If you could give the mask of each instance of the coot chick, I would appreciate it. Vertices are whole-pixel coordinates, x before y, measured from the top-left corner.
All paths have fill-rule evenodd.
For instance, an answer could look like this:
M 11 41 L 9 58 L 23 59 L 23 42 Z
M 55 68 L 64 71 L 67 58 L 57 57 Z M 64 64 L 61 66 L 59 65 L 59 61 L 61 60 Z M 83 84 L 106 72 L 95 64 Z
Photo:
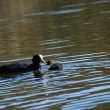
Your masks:
M 58 63 L 53 63 L 53 60 L 49 59 L 48 61 L 47 59 L 46 65 L 48 66 L 48 70 L 52 71 L 61 70 L 63 69 L 62 64 Z
M 0 69 L 0 75 L 2 73 L 6 74 L 4 73 L 18 73 L 21 72 L 19 73 L 23 72 L 27 72 L 35 70 L 37 70 L 41 69 L 40 63 L 42 62 L 45 63 L 45 62 L 42 55 L 39 55 L 35 54 L 32 59 L 32 63 L 27 64 L 29 63 L 15 63 L 1 66 Z

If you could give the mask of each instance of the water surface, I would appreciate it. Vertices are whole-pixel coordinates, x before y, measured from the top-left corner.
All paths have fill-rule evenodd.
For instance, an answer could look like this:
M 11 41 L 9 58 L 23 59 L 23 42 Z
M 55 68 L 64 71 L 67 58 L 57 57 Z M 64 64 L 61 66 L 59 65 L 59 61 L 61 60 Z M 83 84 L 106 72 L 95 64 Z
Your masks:
M 18 62 L 22 60 L 27 62 L 31 60 L 32 55 L 36 53 L 43 53 L 45 60 L 52 58 L 56 62 L 60 62 L 63 66 L 63 70 L 59 71 L 49 72 L 44 64 L 42 67 L 42 71 L 41 71 L 44 76 L 40 77 L 34 72 L 30 72 L 19 74 L 4 75 L 0 75 L 0 110 L 16 110 L 14 109 L 22 110 L 90 110 L 110 110 L 110 50 L 110 36 L 110 1 L 108 0 L 73 0 L 35 0 L 4 0 L 0 2 L 0 65 L 2 65 L 10 62 L 9 60 Z

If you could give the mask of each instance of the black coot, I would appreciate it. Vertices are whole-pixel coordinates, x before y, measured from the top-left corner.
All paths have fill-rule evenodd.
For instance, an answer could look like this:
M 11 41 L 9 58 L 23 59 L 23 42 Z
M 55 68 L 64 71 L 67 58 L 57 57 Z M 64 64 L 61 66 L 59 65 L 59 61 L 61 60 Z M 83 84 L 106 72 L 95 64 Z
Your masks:
M 39 70 L 41 68 L 40 63 L 41 62 L 45 63 L 45 62 L 42 55 L 39 55 L 35 54 L 32 59 L 32 63 L 31 64 L 29 63 L 15 63 L 1 66 L 0 69 L 0 74 L 2 73 L 6 74 L 4 73 L 12 73 L 25 72 L 36 70 Z

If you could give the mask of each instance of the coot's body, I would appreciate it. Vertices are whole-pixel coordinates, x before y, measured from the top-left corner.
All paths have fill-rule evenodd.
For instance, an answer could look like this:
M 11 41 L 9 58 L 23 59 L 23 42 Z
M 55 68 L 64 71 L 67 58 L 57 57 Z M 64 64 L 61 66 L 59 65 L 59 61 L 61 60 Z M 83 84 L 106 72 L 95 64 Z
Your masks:
M 0 73 L 10 73 L 21 72 L 25 72 L 34 70 L 33 66 L 31 65 L 33 64 L 20 63 L 13 63 L 15 64 L 4 65 L 0 67 Z
M 62 64 L 56 63 L 52 64 L 48 69 L 48 70 L 53 71 L 58 70 L 62 70 Z

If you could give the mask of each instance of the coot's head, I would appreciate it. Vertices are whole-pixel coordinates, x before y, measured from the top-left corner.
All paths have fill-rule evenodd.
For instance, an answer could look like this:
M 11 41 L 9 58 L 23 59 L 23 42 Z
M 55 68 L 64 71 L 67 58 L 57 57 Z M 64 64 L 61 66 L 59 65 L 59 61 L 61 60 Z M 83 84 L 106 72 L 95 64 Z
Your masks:
M 46 63 L 45 62 L 42 55 L 39 55 L 35 54 L 32 59 L 33 64 L 36 65 L 42 62 L 42 63 Z

